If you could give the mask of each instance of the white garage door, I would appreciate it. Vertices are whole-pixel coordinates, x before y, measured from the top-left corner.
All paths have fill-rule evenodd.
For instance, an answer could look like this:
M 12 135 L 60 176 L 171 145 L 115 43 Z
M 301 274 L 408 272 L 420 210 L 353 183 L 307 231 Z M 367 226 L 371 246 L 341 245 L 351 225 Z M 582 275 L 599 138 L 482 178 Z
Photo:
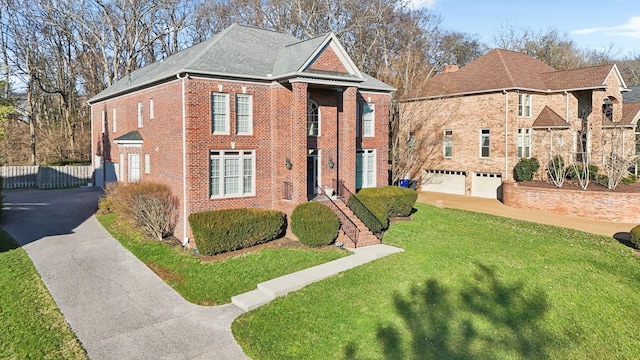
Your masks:
M 502 178 L 500 173 L 473 173 L 471 195 L 477 197 L 489 198 L 496 199 L 498 196 L 498 189 L 502 183 Z
M 425 170 L 423 173 L 423 178 L 422 191 L 436 192 L 460 195 L 465 195 L 465 181 L 466 173 L 463 171 L 437 170 Z

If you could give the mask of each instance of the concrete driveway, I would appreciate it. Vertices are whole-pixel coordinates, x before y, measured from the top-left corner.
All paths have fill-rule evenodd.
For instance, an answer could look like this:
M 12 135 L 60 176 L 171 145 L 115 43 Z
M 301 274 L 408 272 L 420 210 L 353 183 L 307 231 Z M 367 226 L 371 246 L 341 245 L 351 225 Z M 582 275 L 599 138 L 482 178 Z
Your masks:
M 27 252 L 58 306 L 92 359 L 248 359 L 234 339 L 230 330 L 231 321 L 243 311 L 231 304 L 213 307 L 198 306 L 187 302 L 107 233 L 93 215 L 102 191 L 96 188 L 55 190 L 12 190 L 3 192 L 5 209 L 1 226 L 19 242 Z

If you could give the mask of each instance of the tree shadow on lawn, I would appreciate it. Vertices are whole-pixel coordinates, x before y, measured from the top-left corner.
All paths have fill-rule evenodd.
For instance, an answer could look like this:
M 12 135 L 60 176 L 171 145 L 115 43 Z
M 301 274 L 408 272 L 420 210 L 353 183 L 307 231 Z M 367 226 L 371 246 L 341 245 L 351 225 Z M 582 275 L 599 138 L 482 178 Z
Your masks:
M 549 358 L 548 349 L 558 342 L 558 334 L 552 335 L 541 326 L 550 307 L 550 303 L 545 292 L 526 289 L 523 282 L 508 283 L 501 280 L 493 268 L 478 263 L 472 279 L 467 280 L 457 294 L 441 284 L 435 279 L 428 279 L 425 284 L 413 287 L 408 295 L 395 294 L 393 300 L 396 311 L 404 326 L 400 327 L 393 324 L 379 325 L 377 331 L 377 339 L 381 346 L 384 359 L 392 360 L 409 359 L 468 359 L 500 357 L 504 356 L 543 359 Z M 351 342 L 343 350 L 346 359 L 357 359 L 357 345 Z M 409 345 L 403 344 L 403 334 L 408 334 Z
M 632 249 L 636 249 L 634 245 L 631 241 L 630 234 L 629 232 L 618 232 L 613 235 L 613 238 L 623 245 L 624 245 Z

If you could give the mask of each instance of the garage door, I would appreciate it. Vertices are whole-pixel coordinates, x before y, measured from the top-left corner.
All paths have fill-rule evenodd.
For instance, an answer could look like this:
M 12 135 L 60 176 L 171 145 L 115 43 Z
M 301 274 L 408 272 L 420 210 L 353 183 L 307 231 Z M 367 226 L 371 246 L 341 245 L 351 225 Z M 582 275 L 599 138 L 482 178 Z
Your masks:
M 500 173 L 473 173 L 471 195 L 477 197 L 490 198 L 494 199 L 498 198 L 498 189 L 502 183 L 502 178 Z
M 466 172 L 462 171 L 438 170 L 425 170 L 423 173 L 423 178 L 422 191 L 438 192 L 443 193 L 461 195 L 465 195 L 465 184 Z

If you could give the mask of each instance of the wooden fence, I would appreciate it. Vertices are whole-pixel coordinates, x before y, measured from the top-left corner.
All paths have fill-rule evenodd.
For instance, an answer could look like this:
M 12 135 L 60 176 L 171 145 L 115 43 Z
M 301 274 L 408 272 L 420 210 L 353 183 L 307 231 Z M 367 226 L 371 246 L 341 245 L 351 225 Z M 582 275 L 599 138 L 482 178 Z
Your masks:
M 3 189 L 26 188 L 57 188 L 81 186 L 85 186 L 92 182 L 92 178 L 93 172 L 91 166 L 0 166 L 0 175 L 3 179 Z

